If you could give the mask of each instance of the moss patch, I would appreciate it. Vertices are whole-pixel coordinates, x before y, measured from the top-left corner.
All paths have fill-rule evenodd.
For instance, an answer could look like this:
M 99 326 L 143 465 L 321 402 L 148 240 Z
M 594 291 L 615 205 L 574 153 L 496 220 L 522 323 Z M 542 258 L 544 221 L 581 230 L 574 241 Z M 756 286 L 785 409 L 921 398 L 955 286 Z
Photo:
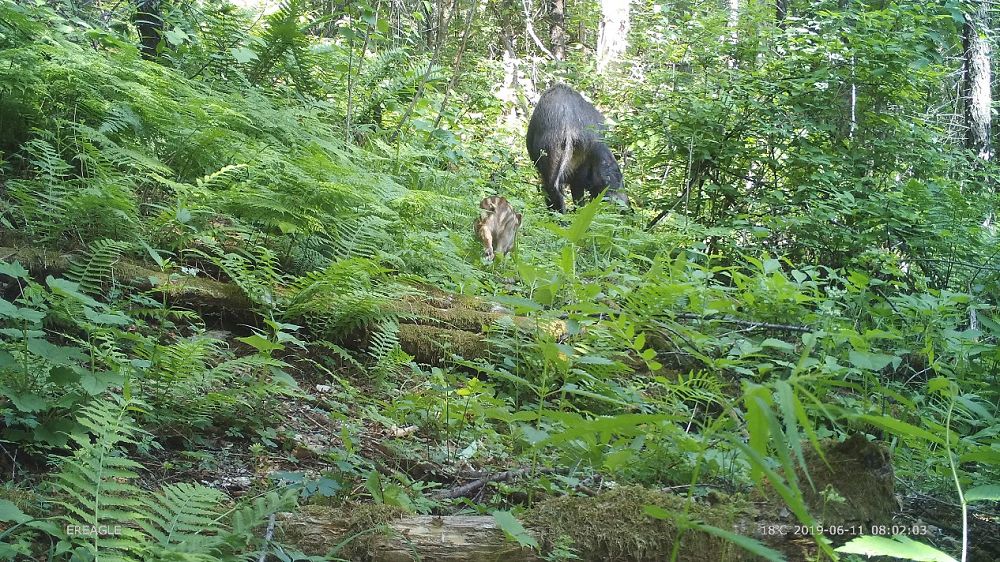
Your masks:
M 337 548 L 337 558 L 358 561 L 371 560 L 375 553 L 381 537 L 392 532 L 388 524 L 406 514 L 401 508 L 382 504 L 362 504 L 334 509 L 318 505 L 307 505 L 300 508 L 299 513 L 308 523 L 300 525 L 282 525 L 278 537 L 283 541 L 311 554 L 325 554 L 333 548 Z
M 824 449 L 825 463 L 812 448 L 806 450 L 805 458 L 815 489 L 810 486 L 804 475 L 800 475 L 800 486 L 811 512 L 828 525 L 879 524 L 892 524 L 892 513 L 899 508 L 894 495 L 894 476 L 889 453 L 881 446 L 866 439 L 863 434 L 858 433 L 841 443 L 828 444 Z M 829 487 L 836 491 L 845 501 L 829 501 L 822 494 Z
M 653 505 L 672 513 L 684 513 L 688 500 L 682 497 L 665 494 L 635 486 L 622 486 L 595 497 L 560 497 L 544 501 L 530 511 L 524 522 L 543 539 L 547 549 L 569 536 L 572 546 L 585 560 L 602 561 L 640 561 L 669 559 L 679 532 L 675 521 L 655 519 L 643 513 L 646 505 Z M 680 534 L 679 559 L 691 562 L 721 562 L 753 559 L 750 555 L 729 542 L 699 531 L 688 530 Z M 732 530 L 739 510 L 732 506 L 711 507 L 695 503 L 686 511 L 689 517 L 726 530 Z
M 409 324 L 401 324 L 399 332 L 400 345 L 404 351 L 414 356 L 417 362 L 432 365 L 439 365 L 450 359 L 451 353 L 456 353 L 467 359 L 473 359 L 485 357 L 488 350 L 488 345 L 483 335 L 467 331 Z

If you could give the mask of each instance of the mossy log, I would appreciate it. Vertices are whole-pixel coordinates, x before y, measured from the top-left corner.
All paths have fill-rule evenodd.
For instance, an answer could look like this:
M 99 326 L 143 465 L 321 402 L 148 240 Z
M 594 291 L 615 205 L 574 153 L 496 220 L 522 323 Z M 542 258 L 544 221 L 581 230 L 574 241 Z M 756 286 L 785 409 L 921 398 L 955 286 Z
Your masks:
M 308 505 L 301 512 L 283 515 L 277 539 L 310 555 L 326 555 L 336 548 L 338 556 L 352 560 L 370 560 L 376 562 L 399 562 L 416 560 L 455 561 L 544 561 L 541 554 L 508 539 L 491 516 L 392 516 L 384 506 L 359 507 L 359 513 Z M 690 562 L 729 562 L 755 560 L 753 556 L 727 541 L 694 529 L 682 531 L 672 521 L 653 519 L 644 514 L 645 505 L 656 505 L 677 513 L 685 512 L 685 498 L 628 485 L 595 497 L 560 497 L 543 502 L 523 516 L 522 521 L 528 534 L 549 553 L 555 545 L 570 546 L 581 560 L 597 562 L 642 562 L 669 559 L 675 540 L 679 541 L 680 560 Z M 711 507 L 697 504 L 694 509 L 699 518 L 725 528 L 734 528 L 737 511 L 730 506 Z
M 390 311 L 402 316 L 399 336 L 401 348 L 419 363 L 435 365 L 444 363 L 455 353 L 469 360 L 484 357 L 489 350 L 483 328 L 507 321 L 512 328 L 526 330 L 543 329 L 561 334 L 565 329 L 561 322 L 537 324 L 535 320 L 514 316 L 492 304 L 473 297 L 452 294 L 430 286 L 416 286 L 426 296 L 414 296 L 394 304 Z M 119 284 L 145 291 L 154 287 L 172 304 L 191 308 L 203 316 L 218 317 L 223 325 L 257 325 L 259 318 L 250 300 L 237 285 L 208 278 L 159 271 L 121 258 L 112 268 L 111 275 Z M 42 249 L 0 247 L 0 260 L 20 263 L 37 279 L 42 280 L 48 275 L 61 276 L 72 266 L 72 256 Z M 365 338 L 360 334 L 345 334 L 345 341 L 360 342 L 363 349 Z
M 572 548 L 580 559 L 591 561 L 649 561 L 669 559 L 676 545 L 679 560 L 687 562 L 720 562 L 757 560 L 755 556 L 713 533 L 682 525 L 677 521 L 691 521 L 749 537 L 781 553 L 788 560 L 812 559 L 820 554 L 813 538 L 796 530 L 799 524 L 775 494 L 758 491 L 752 499 L 712 492 L 696 502 L 680 495 L 634 486 L 620 486 L 594 496 L 566 496 L 547 498 L 526 511 L 520 518 L 527 531 L 547 553 L 559 545 Z M 349 559 L 383 561 L 422 560 L 541 560 L 534 552 L 519 547 L 507 539 L 491 517 L 449 516 L 403 516 L 376 504 L 350 510 L 311 506 L 284 517 L 282 541 L 311 554 L 325 554 L 345 541 L 358 543 L 348 546 Z M 806 461 L 819 491 L 829 486 L 838 491 L 853 516 L 830 512 L 817 492 L 806 491 L 811 513 L 828 513 L 821 521 L 825 526 L 891 524 L 895 505 L 889 457 L 883 446 L 857 435 L 843 442 L 824 442 L 825 460 L 810 452 Z M 647 506 L 655 506 L 671 516 L 659 519 L 647 515 Z M 838 545 L 854 536 L 829 537 Z
M 410 562 L 414 560 L 432 560 L 442 562 L 472 562 L 487 561 L 534 562 L 544 560 L 533 552 L 507 540 L 503 532 L 490 516 L 412 516 L 396 519 L 365 529 L 357 529 L 352 518 L 314 507 L 295 514 L 286 514 L 281 523 L 278 539 L 311 555 L 324 555 L 339 546 L 338 557 L 354 560 L 370 560 L 374 562 Z M 351 536 L 355 536 L 355 544 L 344 541 Z M 368 535 L 357 535 L 367 530 Z
M 198 310 L 204 309 L 224 316 L 231 321 L 246 322 L 256 318 L 251 302 L 237 286 L 206 278 L 158 271 L 127 260 L 119 260 L 112 269 L 111 275 L 117 283 L 143 290 L 155 287 L 165 295 L 168 301 Z M 0 261 L 19 262 L 37 279 L 43 279 L 46 275 L 60 276 L 71 268 L 72 256 L 41 249 L 0 247 Z

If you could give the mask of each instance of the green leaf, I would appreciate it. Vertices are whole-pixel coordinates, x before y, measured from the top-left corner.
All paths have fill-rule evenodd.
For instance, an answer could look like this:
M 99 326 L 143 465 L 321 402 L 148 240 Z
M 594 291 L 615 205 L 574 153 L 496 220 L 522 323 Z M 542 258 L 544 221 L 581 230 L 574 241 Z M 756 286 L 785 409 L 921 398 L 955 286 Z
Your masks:
M 914 437 L 943 445 L 944 441 L 943 437 L 934 434 L 924 429 L 900 420 L 886 416 L 862 415 L 857 417 L 858 420 L 877 426 L 899 436 L 904 436 Z
M 562 232 L 565 239 L 572 243 L 577 244 L 581 241 L 595 218 L 597 212 L 602 204 L 602 199 L 596 198 L 576 212 L 570 227 Z
M 773 338 L 767 338 L 760 343 L 760 348 L 771 348 L 778 349 L 784 351 L 790 352 L 794 352 L 795 346 L 787 342 Z
M 8 397 L 18 411 L 23 412 L 36 412 L 44 410 L 48 407 L 48 403 L 44 397 L 30 392 L 13 392 L 8 389 L 0 389 L 0 393 Z
M 665 520 L 672 520 L 675 518 L 674 515 L 663 508 L 659 506 L 653 505 L 646 505 L 644 508 L 644 513 L 647 515 L 656 519 Z
M 184 31 L 178 27 L 174 27 L 174 28 L 164 33 L 164 37 L 166 38 L 167 42 L 174 46 L 177 46 L 189 40 L 189 36 Z
M 74 347 L 58 346 L 51 343 L 46 340 L 38 338 L 30 338 L 27 343 L 27 347 L 30 352 L 46 360 L 58 365 L 68 364 L 85 359 L 85 356 L 80 349 Z
M 18 262 L 9 263 L 0 261 L 0 275 L 5 275 L 20 279 L 28 279 L 29 272 Z
M 19 308 L 12 303 L 0 297 L 0 317 L 18 318 L 18 314 Z
M 55 366 L 49 372 L 49 380 L 59 386 L 64 386 L 78 382 L 81 377 L 79 372 L 71 366 Z
M 84 306 L 83 312 L 85 317 L 94 324 L 105 326 L 123 326 L 130 323 L 130 319 L 122 313 L 101 313 L 88 306 Z
M 86 393 L 92 396 L 97 396 L 103 393 L 108 388 L 113 385 L 117 386 L 124 383 L 124 377 L 117 372 L 105 371 L 106 372 L 90 373 L 88 372 L 81 375 L 80 383 Z
M 19 523 L 23 523 L 31 520 L 31 517 L 19 509 L 13 502 L 4 499 L 0 499 L 0 521 Z
M 922 562 L 957 562 L 954 558 L 932 547 L 918 542 L 903 536 L 896 536 L 891 538 L 875 536 L 861 536 L 834 550 L 839 552 L 851 554 L 859 554 L 869 556 L 887 556 Z
M 621 414 L 614 416 L 603 416 L 588 420 L 579 420 L 566 429 L 550 436 L 540 444 L 551 445 L 573 441 L 578 438 L 596 434 L 634 435 L 642 432 L 643 426 L 659 424 L 670 419 L 670 415 L 660 414 Z
M 253 60 L 257 60 L 258 58 L 257 54 L 253 50 L 243 47 L 234 48 L 230 49 L 230 53 L 237 62 L 241 64 L 245 64 Z
M 492 515 L 497 525 L 509 538 L 514 540 L 523 547 L 538 548 L 537 540 L 529 534 L 522 524 L 508 511 L 495 510 Z
M 982 446 L 960 455 L 959 459 L 961 463 L 972 462 L 980 462 L 1000 466 L 1000 450 L 995 450 L 987 446 Z
M 65 279 L 48 276 L 46 279 L 46 283 L 53 292 L 61 295 L 71 297 L 87 305 L 97 308 L 102 308 L 101 304 L 89 296 L 81 292 L 78 284 Z
M 898 359 L 896 356 L 874 353 L 863 351 L 851 350 L 849 353 L 849 360 L 856 368 L 874 371 L 880 371 L 892 362 Z
M 160 269 L 164 269 L 166 265 L 166 261 L 161 257 L 159 252 L 150 246 L 145 242 L 140 240 L 139 244 L 140 243 L 147 253 L 154 261 Z
M 746 421 L 749 438 L 748 446 L 762 456 L 766 456 L 767 439 L 769 432 L 769 426 L 766 420 L 763 404 L 766 403 L 767 391 L 762 387 L 755 387 L 747 391 L 744 398 L 746 410 Z M 755 465 L 751 465 L 751 476 L 755 482 L 760 482 L 762 475 L 761 471 Z
M 10 369 L 21 366 L 20 364 L 14 356 L 9 352 L 4 350 L 0 350 L 0 370 L 6 369 Z
M 521 297 L 500 295 L 495 298 L 497 302 L 512 308 L 517 312 L 523 313 L 539 311 L 543 309 L 542 305 L 532 300 Z
M 238 340 L 251 346 L 263 353 L 268 353 L 277 350 L 285 349 L 282 345 L 272 342 L 265 338 L 255 333 L 254 335 L 246 337 L 237 338 Z
M 550 436 L 548 432 L 541 430 L 529 425 L 524 424 L 520 426 L 520 428 L 529 444 L 534 445 L 545 440 Z
M 994 484 L 989 484 L 987 485 L 983 485 L 972 488 L 965 492 L 964 497 L 967 502 L 982 501 L 996 501 L 1000 500 L 1000 485 Z

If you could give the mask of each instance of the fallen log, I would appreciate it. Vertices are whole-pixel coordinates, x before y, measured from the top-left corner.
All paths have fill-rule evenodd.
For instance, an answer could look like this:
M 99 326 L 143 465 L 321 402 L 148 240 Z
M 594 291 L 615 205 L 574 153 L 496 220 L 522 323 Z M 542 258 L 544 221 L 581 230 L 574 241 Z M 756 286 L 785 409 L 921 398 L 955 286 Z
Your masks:
M 223 316 L 230 322 L 255 323 L 257 316 L 250 301 L 238 286 L 207 278 L 155 270 L 122 258 L 114 263 L 109 274 L 116 284 L 127 286 L 142 291 L 151 289 L 155 286 L 171 303 L 189 307 L 199 311 L 208 310 Z M 72 266 L 72 256 L 42 249 L 0 247 L 0 261 L 19 262 L 36 278 L 41 279 L 49 275 L 58 277 L 66 274 Z
M 328 511 L 306 509 L 300 513 L 284 515 L 281 521 L 281 540 L 311 555 L 326 555 L 336 548 L 338 557 L 354 560 L 364 559 L 376 562 L 411 562 L 415 560 L 432 560 L 442 562 L 494 562 L 500 560 L 515 562 L 539 562 L 543 559 L 530 550 L 509 541 L 491 516 L 413 516 L 396 519 L 363 529 L 357 529 L 352 518 L 335 515 Z M 346 540 L 353 536 L 355 541 Z
M 636 486 L 619 486 L 592 496 L 567 496 L 546 498 L 518 516 L 527 531 L 547 553 L 554 548 L 570 548 L 581 560 L 606 561 L 648 561 L 669 559 L 675 548 L 679 559 L 688 562 L 720 562 L 756 560 L 756 556 L 711 532 L 712 528 L 749 537 L 784 555 L 786 560 L 803 560 L 818 557 L 820 549 L 808 529 L 801 526 L 776 494 L 760 488 L 749 499 L 712 492 L 700 499 Z M 521 548 L 509 541 L 490 516 L 406 516 L 385 506 L 360 506 L 361 517 L 341 509 L 307 506 L 303 512 L 283 516 L 283 541 L 309 554 L 323 555 L 345 543 L 357 542 L 347 559 L 383 561 L 422 560 L 541 560 L 534 552 Z M 874 525 L 891 525 L 896 509 L 890 458 L 883 447 L 857 434 L 843 442 L 824 442 L 825 458 L 810 451 L 805 455 L 816 489 L 809 487 L 805 478 L 800 478 L 810 513 L 823 513 L 822 524 L 827 528 L 870 528 Z M 437 492 L 437 500 L 467 495 L 495 481 L 522 477 L 519 469 L 481 477 L 463 486 Z M 843 511 L 832 510 L 821 492 L 830 488 L 843 496 Z M 647 507 L 654 506 L 667 517 L 650 517 Z M 829 536 L 836 543 L 845 542 L 854 536 Z
M 565 333 L 564 323 L 556 321 L 540 323 L 534 319 L 518 317 L 490 303 L 473 297 L 452 294 L 433 287 L 417 285 L 420 294 L 387 304 L 386 313 L 399 315 L 400 321 L 399 342 L 401 348 L 419 363 L 437 365 L 447 362 L 454 353 L 470 360 L 485 357 L 489 350 L 483 328 L 508 320 L 512 328 L 527 330 L 543 329 L 556 333 Z M 204 277 L 160 271 L 126 259 L 118 259 L 105 275 L 116 284 L 144 291 L 156 288 L 172 305 L 190 308 L 203 316 L 217 317 L 223 327 L 235 325 L 258 326 L 260 318 L 251 299 L 235 284 Z M 73 256 L 43 249 L 0 247 L 0 261 L 19 262 L 37 279 L 42 280 L 47 276 L 64 276 L 73 265 Z M 357 349 L 367 349 L 367 339 L 363 329 L 352 333 L 340 334 L 345 342 L 355 342 Z M 279 287 L 274 290 L 279 297 L 285 291 Z
M 724 529 L 743 528 L 736 522 L 737 514 L 750 519 L 749 512 L 743 512 L 730 505 L 714 507 L 699 503 L 691 503 L 684 497 L 647 490 L 634 486 L 622 486 L 594 497 L 565 497 L 548 499 L 524 513 L 521 520 L 527 533 L 541 546 L 542 552 L 551 552 L 553 548 L 571 548 L 581 560 L 608 562 L 619 561 L 641 562 L 668 559 L 676 540 L 681 553 L 679 560 L 694 562 L 732 562 L 756 559 L 732 543 L 696 529 L 683 529 L 672 520 L 650 518 L 644 512 L 646 505 L 655 505 L 675 513 L 689 512 L 693 517 Z M 507 537 L 491 516 L 401 516 L 385 506 L 364 506 L 361 516 L 341 509 L 307 506 L 301 512 L 282 515 L 278 540 L 311 555 L 329 555 L 334 549 L 339 557 L 351 560 L 370 560 L 374 562 L 399 562 L 416 560 L 455 561 L 538 561 L 546 559 L 534 550 L 521 547 Z

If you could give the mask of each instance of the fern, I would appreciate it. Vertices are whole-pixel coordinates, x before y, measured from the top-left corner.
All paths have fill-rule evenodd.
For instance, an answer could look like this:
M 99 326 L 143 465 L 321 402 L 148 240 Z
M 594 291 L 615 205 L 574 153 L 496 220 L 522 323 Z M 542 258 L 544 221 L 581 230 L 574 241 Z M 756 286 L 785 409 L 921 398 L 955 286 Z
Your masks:
M 220 257 L 206 256 L 218 267 L 238 286 L 251 302 L 269 308 L 274 307 L 274 288 L 280 279 L 280 274 L 275 257 L 272 252 L 265 247 L 252 247 L 254 255 L 250 257 L 240 254 L 230 252 Z
M 358 90 L 373 93 L 362 106 L 355 121 L 358 125 L 371 124 L 381 127 L 383 112 L 387 109 L 392 110 L 401 102 L 407 102 L 416 95 L 427 70 L 427 61 L 421 57 L 414 56 L 412 52 L 403 48 L 394 48 L 377 55 L 363 70 L 358 80 Z M 434 66 L 426 79 L 425 87 L 429 87 L 443 79 L 443 73 L 441 68 Z
M 359 370 L 362 370 L 362 365 L 354 357 L 351 352 L 343 347 L 326 340 L 321 340 L 312 342 L 314 346 L 319 347 L 332 353 L 348 364 Z
M 394 320 L 385 320 L 369 335 L 369 344 L 367 352 L 374 362 L 371 372 L 378 379 L 383 379 L 392 374 L 396 369 L 412 360 L 411 356 L 402 351 L 399 344 L 399 324 Z
M 153 422 L 170 427 L 199 428 L 226 425 L 234 427 L 247 424 L 259 423 L 261 418 L 256 412 L 271 411 L 270 402 L 292 392 L 292 388 L 280 380 L 265 376 L 279 371 L 288 366 L 279 360 L 258 354 L 235 358 L 224 348 L 224 341 L 200 335 L 176 341 L 169 345 L 154 345 L 138 349 L 138 355 L 151 362 L 141 388 L 146 398 L 154 407 L 147 416 Z
M 52 485 L 64 496 L 55 503 L 66 511 L 57 517 L 67 523 L 61 527 L 44 527 L 50 532 L 59 533 L 76 559 L 88 559 L 114 562 L 180 560 L 195 562 L 210 562 L 229 558 L 255 538 L 251 530 L 273 513 L 294 506 L 297 491 L 271 492 L 235 510 L 232 528 L 226 525 L 223 509 L 227 498 L 221 492 L 204 486 L 180 483 L 168 485 L 150 496 L 133 483 L 142 465 L 125 456 L 124 448 L 136 445 L 140 431 L 128 414 L 135 404 L 117 396 L 109 396 L 103 400 L 96 400 L 81 409 L 77 420 L 90 433 L 71 435 L 79 448 L 72 456 L 56 460 L 60 468 Z
M 142 518 L 141 504 L 136 498 L 141 495 L 141 490 L 133 484 L 141 465 L 123 455 L 122 447 L 137 444 L 136 438 L 140 431 L 128 414 L 131 404 L 122 398 L 114 397 L 107 400 L 96 400 L 81 409 L 77 421 L 91 432 L 92 436 L 75 434 L 70 435 L 80 448 L 70 457 L 56 460 L 60 468 L 52 485 L 66 498 L 54 503 L 66 509 L 66 514 L 59 517 L 67 523 L 68 536 L 63 537 L 95 559 L 118 561 L 135 560 L 142 548 L 143 536 L 132 525 Z M 106 530 L 88 535 L 87 530 Z
M 387 280 L 384 275 L 385 271 L 373 261 L 359 259 L 348 259 L 331 264 L 326 270 L 306 275 L 295 282 L 290 289 L 289 301 L 285 313 L 288 318 L 304 318 L 318 331 L 324 334 L 336 336 L 344 335 L 358 328 L 375 326 L 385 321 L 393 321 L 400 316 L 398 304 L 403 297 L 419 294 L 417 290 Z
M 109 136 L 127 132 L 134 134 L 140 134 L 144 132 L 144 125 L 139 117 L 128 104 L 115 104 L 109 110 L 105 119 L 97 130 L 97 132 L 103 135 Z
M 304 0 L 283 0 L 276 11 L 268 16 L 266 30 L 263 36 L 263 47 L 257 53 L 257 61 L 249 74 L 250 83 L 260 85 L 264 77 L 271 73 L 276 66 L 281 65 L 285 75 L 291 78 L 299 94 L 315 94 L 319 89 L 312 74 L 317 62 L 311 51 L 310 41 L 305 32 L 305 28 L 300 24 L 309 9 L 309 3 Z
M 130 245 L 121 241 L 111 240 L 98 240 L 91 244 L 89 254 L 84 258 L 75 258 L 66 274 L 67 278 L 77 283 L 85 291 L 91 293 L 100 293 L 105 286 L 113 282 L 113 267 L 122 255 L 130 249 Z
M 394 241 L 390 234 L 393 223 L 387 219 L 377 216 L 363 216 L 351 217 L 336 225 L 333 237 L 330 241 L 330 250 L 333 257 L 338 258 L 350 258 L 354 257 L 369 258 L 377 257 L 385 248 L 395 246 Z
M 220 508 L 226 499 L 221 492 L 204 486 L 181 483 L 164 486 L 161 490 L 144 501 L 148 517 L 140 522 L 141 528 L 153 539 L 154 544 L 149 550 L 146 558 L 167 559 L 170 554 L 185 553 L 184 560 L 198 560 L 213 561 L 218 559 L 209 553 L 217 553 L 223 541 Z

